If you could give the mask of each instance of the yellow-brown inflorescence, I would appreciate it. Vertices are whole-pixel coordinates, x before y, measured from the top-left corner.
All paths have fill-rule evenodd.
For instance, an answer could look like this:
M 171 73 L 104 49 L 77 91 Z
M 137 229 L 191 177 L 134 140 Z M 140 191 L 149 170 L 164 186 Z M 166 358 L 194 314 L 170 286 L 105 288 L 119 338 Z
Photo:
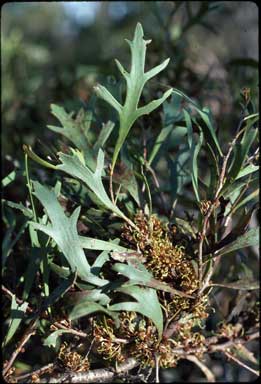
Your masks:
M 93 333 L 95 341 L 97 344 L 97 352 L 101 354 L 104 359 L 115 360 L 118 362 L 122 362 L 128 357 L 133 357 L 139 360 L 143 367 L 148 366 L 155 367 L 155 352 L 161 356 L 162 366 L 173 366 L 176 364 L 176 360 L 173 355 L 170 343 L 166 340 L 162 343 L 158 343 L 158 336 L 156 328 L 149 319 L 143 317 L 135 312 L 122 312 L 120 315 L 120 328 L 115 328 L 113 319 L 102 319 L 99 321 L 94 321 L 93 328 Z
M 159 341 L 157 331 L 151 320 L 135 312 L 121 312 L 120 317 L 120 325 L 117 329 L 113 320 L 103 317 L 93 322 L 93 334 L 96 344 L 96 350 L 106 359 L 122 362 L 128 357 L 133 357 L 139 360 L 142 366 L 155 366 L 156 356 L 161 367 L 175 367 L 182 355 L 175 353 L 175 349 L 201 347 L 204 342 L 204 337 L 201 333 L 194 331 L 195 327 L 200 328 L 203 320 L 208 316 L 206 311 L 207 303 L 207 297 L 203 296 L 193 299 L 174 295 L 158 290 L 158 296 L 164 311 L 166 323 L 174 323 L 174 331 L 168 329 L 164 332 L 162 340 Z M 140 211 L 133 220 L 139 230 L 134 229 L 127 225 L 123 229 L 122 236 L 129 246 L 139 250 L 145 258 L 144 264 L 154 277 L 181 291 L 192 294 L 198 289 L 198 280 L 191 261 L 191 255 L 187 255 L 187 250 L 180 233 L 176 226 L 171 230 L 154 215 L 148 218 Z
M 213 203 L 209 200 L 202 200 L 200 203 L 200 207 L 201 213 L 205 216 L 209 210 L 211 206 Z
M 196 277 L 195 271 L 190 260 L 186 255 L 186 250 L 184 245 L 182 245 L 180 241 L 175 242 L 175 233 L 170 233 L 164 224 L 154 215 L 148 218 L 141 212 L 135 216 L 134 222 L 139 229 L 138 231 L 126 225 L 124 228 L 122 236 L 126 240 L 132 245 L 136 246 L 142 252 L 146 259 L 145 265 L 153 274 L 155 278 L 168 282 L 177 288 L 188 293 L 193 293 L 198 287 L 198 281 Z M 178 232 L 176 227 L 175 226 L 176 232 Z
M 97 346 L 97 352 L 102 355 L 105 360 L 115 360 L 118 362 L 123 362 L 126 358 L 124 347 L 124 342 L 115 336 L 115 329 L 114 322 L 111 318 L 106 319 L 103 316 L 103 320 L 99 321 L 93 320 L 93 336 Z
M 64 368 L 75 372 L 88 371 L 90 366 L 89 363 L 88 359 L 82 356 L 78 353 L 76 351 L 72 352 L 67 344 L 68 343 L 63 343 L 60 348 L 60 350 L 58 356 L 58 360 L 59 362 Z

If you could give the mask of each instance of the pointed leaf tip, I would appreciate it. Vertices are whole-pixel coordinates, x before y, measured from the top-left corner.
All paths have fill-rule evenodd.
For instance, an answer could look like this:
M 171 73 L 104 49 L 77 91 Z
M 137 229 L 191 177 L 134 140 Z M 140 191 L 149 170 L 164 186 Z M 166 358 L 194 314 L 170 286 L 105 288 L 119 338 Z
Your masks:
M 141 37 L 141 39 L 144 35 L 143 29 L 141 23 L 138 22 L 136 26 L 135 33 L 135 38 L 138 38 Z

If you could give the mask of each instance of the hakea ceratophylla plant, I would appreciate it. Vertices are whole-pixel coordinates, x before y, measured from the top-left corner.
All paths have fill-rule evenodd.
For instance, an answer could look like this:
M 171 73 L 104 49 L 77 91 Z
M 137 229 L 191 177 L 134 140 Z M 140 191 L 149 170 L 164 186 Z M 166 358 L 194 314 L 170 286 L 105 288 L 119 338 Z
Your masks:
M 256 245 L 258 241 L 258 228 L 247 229 L 256 205 L 246 209 L 246 203 L 253 203 L 257 193 L 257 150 L 251 155 L 257 136 L 258 113 L 247 113 L 240 122 L 236 135 L 226 151 L 222 150 L 213 123 L 211 111 L 198 105 L 180 91 L 171 88 L 160 97 L 144 106 L 138 106 L 145 83 L 167 67 L 169 60 L 145 72 L 146 47 L 151 40 L 144 40 L 142 26 L 138 22 L 132 41 L 127 40 L 131 50 L 131 63 L 129 72 L 116 60 L 117 65 L 126 82 L 126 98 L 122 105 L 102 84 L 95 87 L 95 93 L 118 112 L 118 121 L 109 121 L 103 125 L 98 135 L 92 130 L 93 110 L 80 110 L 76 116 L 53 104 L 50 109 L 62 126 L 48 125 L 49 129 L 64 136 L 73 146 L 58 154 L 59 164 L 54 164 L 42 159 L 28 146 L 24 146 L 27 183 L 31 208 L 8 201 L 10 207 L 20 210 L 26 217 L 34 258 L 29 263 L 21 302 L 12 294 L 12 309 L 26 314 L 29 308 L 29 321 L 17 348 L 3 368 L 6 381 L 37 380 L 44 382 L 89 382 L 114 380 L 119 374 L 125 381 L 137 376 L 137 366 L 145 372 L 153 368 L 155 375 L 149 379 L 159 381 L 158 369 L 176 367 L 180 359 L 187 359 L 199 366 L 209 381 L 214 381 L 214 375 L 202 361 L 205 354 L 222 352 L 240 365 L 242 356 L 254 364 L 256 360 L 245 344 L 257 338 L 258 311 L 255 291 L 258 284 L 250 272 L 243 278 L 230 281 L 228 277 L 223 281 L 218 273 L 223 255 Z M 20 377 L 15 375 L 12 365 L 24 344 L 39 328 L 44 339 L 44 346 L 55 350 L 56 358 L 47 366 Z M 214 311 L 212 298 L 214 288 L 220 286 L 248 293 L 249 312 L 238 309 L 230 319 L 217 325 L 213 334 L 206 330 L 206 321 Z M 157 109 L 163 103 L 163 126 L 148 149 L 146 158 L 136 153 L 139 149 L 129 133 L 137 120 Z M 28 166 L 28 157 L 60 176 L 52 189 L 30 178 Z M 182 195 L 189 185 L 195 194 L 190 202 L 193 212 L 182 218 L 172 214 L 178 200 L 182 202 Z M 37 269 L 35 265 L 39 266 L 44 299 L 33 311 L 30 303 Z M 162 190 L 156 174 L 159 158 L 167 160 L 170 171 L 165 170 L 170 179 Z M 7 347 L 21 324 L 21 316 L 9 327 L 4 343 Z M 209 164 L 209 173 L 206 180 L 201 178 L 200 157 L 203 152 Z M 110 136 L 118 123 L 118 128 L 115 147 L 110 144 Z M 168 137 L 175 149 L 175 158 L 169 149 L 163 149 Z M 89 236 L 79 235 L 79 224 L 88 229 Z M 238 215 L 229 233 L 226 228 L 234 216 Z M 114 167 L 120 154 L 122 171 Z M 160 199 L 161 209 L 157 211 L 155 202 Z M 257 374 L 256 368 L 246 366 L 252 373 Z M 70 200 L 73 204 L 73 210 L 66 207 Z M 113 191 L 115 185 L 119 187 L 115 197 Z M 44 315 L 46 321 L 38 327 Z M 50 277 L 55 276 L 56 287 Z M 41 214 L 39 202 L 44 209 Z M 128 375 L 133 370 L 136 375 Z

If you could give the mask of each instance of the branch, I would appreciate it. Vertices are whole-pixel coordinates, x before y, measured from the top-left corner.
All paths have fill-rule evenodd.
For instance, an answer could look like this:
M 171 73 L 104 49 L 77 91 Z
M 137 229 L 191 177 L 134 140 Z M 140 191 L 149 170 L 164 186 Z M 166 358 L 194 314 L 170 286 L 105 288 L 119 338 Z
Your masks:
M 226 350 L 225 354 L 228 358 L 233 360 L 234 361 L 239 365 L 243 367 L 251 372 L 257 376 L 259 376 L 259 372 L 258 371 L 253 369 L 238 359 L 232 354 L 227 351 Z
M 36 331 L 35 326 L 38 319 L 37 317 L 37 319 L 33 319 L 30 324 L 26 330 L 17 347 L 11 356 L 10 360 L 7 362 L 3 370 L 3 377 L 5 377 L 8 373 L 9 370 L 12 366 L 19 353 L 20 353 L 24 345 L 25 345 L 32 335 L 34 335 Z
M 202 284 L 203 282 L 203 245 L 206 235 L 209 220 L 211 215 L 213 211 L 217 206 L 218 202 L 219 194 L 223 187 L 225 182 L 225 178 L 227 167 L 228 161 L 235 145 L 240 135 L 244 132 L 245 128 L 240 129 L 244 121 L 243 118 L 239 124 L 238 128 L 238 132 L 230 144 L 228 151 L 226 155 L 223 160 L 219 181 L 215 195 L 213 200 L 213 204 L 211 204 L 208 210 L 204 219 L 203 224 L 202 230 L 200 234 L 200 238 L 198 250 L 198 254 L 199 266 L 198 271 L 199 285 L 200 283 L 198 295 L 200 296 L 203 292 L 203 291 L 207 286 L 206 284 Z M 210 280 L 212 273 L 213 275 L 214 270 L 213 265 L 208 275 L 208 281 Z
M 205 340 L 205 345 L 200 347 L 196 347 L 188 349 L 180 347 L 181 348 L 173 348 L 172 350 L 173 354 L 181 355 L 181 356 L 185 358 L 189 355 L 193 355 L 199 353 L 208 353 L 221 352 L 225 352 L 225 350 L 230 348 L 238 344 L 246 344 L 246 343 L 255 339 L 259 338 L 260 335 L 258 331 L 250 335 L 246 335 L 245 337 L 232 339 L 227 341 L 223 343 L 218 343 L 219 340 L 217 336 L 210 337 Z M 172 341 L 171 339 L 168 341 Z
M 83 338 L 87 338 L 88 336 L 88 334 L 84 332 L 65 326 L 62 324 L 58 322 L 56 322 L 55 324 L 54 322 L 54 327 L 61 329 L 63 329 L 67 331 L 67 333 L 70 333 Z
M 139 365 L 139 362 L 133 358 L 129 358 L 122 364 L 121 364 L 116 368 L 95 369 L 95 370 L 84 372 L 70 372 L 61 374 L 56 377 L 52 377 L 44 379 L 41 379 L 41 383 L 62 383 L 67 382 L 74 383 L 78 383 L 111 382 L 117 377 L 121 374 L 126 373 Z
M 188 356 L 186 356 L 186 360 L 188 360 L 192 362 L 198 366 L 202 371 L 206 377 L 209 383 L 210 382 L 215 382 L 215 378 L 214 374 L 210 371 L 208 367 L 199 360 L 196 356 L 190 355 Z
M 57 377 L 41 378 L 41 383 L 61 383 L 65 382 L 78 383 L 107 382 L 111 382 L 115 379 L 131 370 L 139 365 L 139 362 L 134 358 L 129 358 L 122 364 L 121 364 L 116 368 L 111 367 L 98 369 L 85 372 L 69 372 L 57 375 Z M 179 356 L 181 358 L 187 359 L 198 365 L 208 378 L 209 382 L 211 377 L 211 372 L 207 372 L 207 367 L 200 366 L 200 363 L 194 355 L 198 353 L 207 353 L 222 352 L 226 353 L 228 349 L 239 344 L 246 344 L 246 343 L 259 338 L 259 332 L 255 332 L 244 337 L 226 341 L 226 342 L 220 344 L 218 336 L 213 336 L 206 339 L 204 346 L 191 348 L 173 348 L 172 353 Z M 18 381 L 22 380 L 35 374 L 39 376 L 54 368 L 54 364 L 50 364 L 42 368 L 32 372 L 15 378 Z M 169 341 L 173 341 L 170 338 Z M 157 356 L 155 356 L 156 360 Z
M 39 377 L 44 374 L 49 373 L 54 369 L 55 365 L 54 363 L 51 363 L 41 368 L 26 374 L 20 375 L 22 376 L 15 377 L 16 381 L 24 380 L 25 379 L 33 376 L 34 375 L 38 376 Z
M 26 302 L 20 299 L 8 289 L 7 289 L 3 284 L 1 288 L 4 294 L 5 293 L 7 296 L 8 297 L 12 300 L 13 297 L 15 296 L 16 303 L 20 305 L 24 304 Z M 34 310 L 28 305 L 26 309 L 26 312 L 32 313 Z

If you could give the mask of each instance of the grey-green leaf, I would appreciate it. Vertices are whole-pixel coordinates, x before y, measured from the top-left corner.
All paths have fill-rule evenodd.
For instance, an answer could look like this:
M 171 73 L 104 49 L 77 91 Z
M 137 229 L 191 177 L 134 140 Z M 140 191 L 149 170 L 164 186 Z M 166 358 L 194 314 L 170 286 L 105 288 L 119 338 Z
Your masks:
M 86 303 L 85 301 L 75 306 L 71 312 L 70 311 L 69 318 L 71 320 L 75 320 L 88 315 L 92 313 L 98 312 L 102 312 L 113 318 L 113 319 L 117 319 L 117 314 L 116 314 L 110 310 L 107 309 L 101 305 L 97 303 L 93 302 L 90 302 Z
M 199 203 L 200 200 L 198 182 L 198 169 L 197 158 L 201 147 L 203 142 L 203 134 L 200 128 L 199 140 L 196 144 L 193 134 L 192 123 L 189 113 L 184 109 L 183 111 L 188 131 L 188 142 L 191 152 L 191 173 L 192 183 L 196 198 Z
M 86 160 L 90 168 L 93 169 L 95 168 L 95 163 L 91 147 L 88 141 L 88 133 L 90 128 L 92 117 L 92 111 L 85 111 L 81 109 L 74 120 L 71 113 L 67 113 L 64 108 L 54 104 L 51 104 L 51 111 L 54 116 L 59 120 L 63 127 L 59 127 L 50 125 L 46 126 L 53 131 L 61 134 L 71 141 L 79 150 L 83 151 Z
M 214 257 L 219 256 L 230 253 L 237 250 L 251 246 L 257 246 L 259 243 L 259 228 L 252 228 L 249 230 L 244 234 L 238 237 L 237 239 L 221 249 L 215 252 L 215 253 Z
M 49 236 L 53 238 L 66 258 L 72 270 L 77 272 L 80 277 L 85 280 L 90 276 L 90 267 L 80 243 L 76 227 L 77 221 L 80 211 L 80 207 L 77 208 L 69 218 L 65 214 L 61 206 L 57 200 L 55 193 L 51 191 L 37 182 L 34 182 L 35 196 L 37 197 L 45 208 L 51 221 L 52 225 L 44 225 L 32 222 L 32 224 L 35 228 L 44 232 Z
M 250 148 L 256 137 L 258 132 L 257 129 L 252 129 L 247 131 L 246 131 L 240 143 L 237 143 L 235 147 L 235 153 L 234 160 L 232 164 L 231 168 L 229 171 L 229 176 L 232 180 L 236 179 L 247 156 Z
M 115 304 L 108 307 L 112 311 L 134 311 L 140 313 L 145 316 L 149 318 L 155 325 L 158 331 L 159 337 L 161 340 L 163 329 L 163 317 L 161 307 L 155 290 L 150 288 L 143 288 L 135 286 L 125 286 L 116 290 L 123 293 L 124 293 L 133 297 L 137 302 L 124 302 Z
M 93 238 L 81 236 L 79 236 L 79 240 L 82 248 L 87 249 L 93 250 L 112 251 L 117 251 L 124 252 L 128 251 L 128 249 L 112 242 L 105 241 Z
M 129 262 L 127 256 L 128 265 L 123 263 L 116 263 L 112 268 L 112 269 L 125 276 L 129 278 L 129 284 L 136 284 L 142 285 L 159 290 L 167 292 L 183 297 L 194 297 L 175 289 L 163 282 L 154 278 L 152 274 L 148 271 L 144 265 L 136 259 L 131 261 L 131 255 Z
M 6 336 L 3 343 L 5 345 L 12 339 L 18 328 L 24 316 L 26 310 L 28 306 L 28 305 L 27 301 L 20 305 L 16 301 L 16 296 L 14 295 L 12 296 L 11 309 L 11 313 L 10 318 L 11 316 L 11 322 Z
M 147 81 L 156 75 L 168 65 L 169 59 L 166 59 L 164 62 L 145 73 L 145 64 L 146 48 L 150 41 L 143 39 L 144 34 L 141 24 L 138 23 L 135 30 L 133 41 L 126 40 L 130 47 L 131 51 L 131 68 L 129 73 L 124 69 L 120 62 L 116 59 L 116 64 L 127 83 L 126 98 L 123 106 L 121 105 L 105 87 L 98 85 L 95 87 L 95 91 L 98 96 L 110 104 L 114 108 L 116 109 L 119 115 L 119 119 L 120 123 L 119 132 L 114 151 L 112 162 L 112 170 L 113 170 L 121 148 L 128 134 L 136 119 L 142 116 L 142 115 L 151 113 L 154 109 L 158 108 L 172 93 L 171 89 L 165 92 L 161 98 L 152 101 L 145 106 L 138 108 L 139 101 L 145 84 Z
M 260 283 L 257 281 L 250 281 L 246 279 L 242 279 L 234 282 L 228 283 L 222 283 L 214 282 L 209 285 L 214 286 L 216 286 L 233 289 L 238 290 L 258 290 L 260 287 Z
M 58 330 L 53 332 L 44 340 L 43 345 L 50 347 L 52 347 L 56 348 L 57 343 L 57 339 L 63 334 L 66 333 L 71 333 L 71 330 L 61 329 Z

